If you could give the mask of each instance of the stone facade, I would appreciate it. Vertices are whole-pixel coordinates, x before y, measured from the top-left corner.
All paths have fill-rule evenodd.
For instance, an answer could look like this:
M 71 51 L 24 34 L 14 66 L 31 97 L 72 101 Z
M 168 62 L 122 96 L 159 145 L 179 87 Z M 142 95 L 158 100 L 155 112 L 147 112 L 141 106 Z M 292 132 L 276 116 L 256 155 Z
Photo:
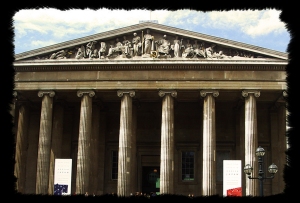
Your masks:
M 242 160 L 242 168 L 249 162 L 255 167 L 255 150 L 260 144 L 266 151 L 265 160 L 265 168 L 273 162 L 280 168 L 274 179 L 264 181 L 264 194 L 268 195 L 282 193 L 284 188 L 283 171 L 285 160 L 286 140 L 285 136 L 286 126 L 285 96 L 287 55 L 271 50 L 266 50 L 236 42 L 227 41 L 216 38 L 153 23 L 146 22 L 141 24 L 59 44 L 17 55 L 14 65 L 16 71 L 15 80 L 16 97 L 14 110 L 16 135 L 16 156 L 15 174 L 18 179 L 17 186 L 18 191 L 25 194 L 52 194 L 54 158 L 72 158 L 72 181 L 71 193 L 93 193 L 97 194 L 116 193 L 121 196 L 128 196 L 136 192 L 160 192 L 160 193 L 205 195 L 222 194 L 222 160 Z M 142 42 L 148 28 L 153 37 L 149 39 L 153 41 L 165 34 L 171 42 L 178 40 L 174 46 L 153 48 L 157 45 L 169 44 L 164 41 L 152 43 L 149 55 L 144 52 L 145 47 L 134 47 L 123 42 L 128 38 L 129 42 L 136 32 Z M 258 195 L 258 189 L 255 181 L 249 180 L 242 174 L 242 187 L 243 195 Z M 187 38 L 192 44 L 196 39 L 203 47 L 202 52 L 195 51 L 187 57 L 183 56 L 188 44 Z M 109 46 L 118 37 L 123 44 L 109 51 Z M 184 159 L 186 153 L 194 154 L 191 159 Z M 103 50 L 98 57 L 91 56 L 96 51 Z M 213 53 L 206 44 L 215 44 Z M 191 160 L 188 167 L 182 165 L 185 160 Z M 78 48 L 85 53 L 80 58 Z M 68 50 L 63 57 L 61 50 Z M 163 51 L 170 50 L 165 56 Z M 226 56 L 221 58 L 220 51 Z

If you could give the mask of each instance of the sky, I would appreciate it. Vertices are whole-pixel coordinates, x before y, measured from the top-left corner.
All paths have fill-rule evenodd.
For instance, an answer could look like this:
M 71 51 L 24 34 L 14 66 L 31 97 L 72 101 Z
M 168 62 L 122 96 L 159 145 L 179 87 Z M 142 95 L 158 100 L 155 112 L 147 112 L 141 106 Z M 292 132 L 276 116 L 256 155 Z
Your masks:
M 41 9 L 23 9 L 15 13 L 13 17 L 14 40 L 15 54 L 17 54 L 55 44 L 103 32 L 137 24 L 141 21 L 146 20 L 157 20 L 159 24 L 165 25 L 195 32 L 245 43 L 265 48 L 282 52 L 287 52 L 287 47 L 290 40 L 290 35 L 284 24 L 279 17 L 281 11 L 273 9 L 257 10 L 240 10 L 204 12 L 200 11 L 183 9 L 174 11 L 162 10 L 157 10 L 151 11 L 143 9 L 125 10 L 115 10 L 103 8 L 99 9 L 78 9 L 62 10 L 49 8 Z

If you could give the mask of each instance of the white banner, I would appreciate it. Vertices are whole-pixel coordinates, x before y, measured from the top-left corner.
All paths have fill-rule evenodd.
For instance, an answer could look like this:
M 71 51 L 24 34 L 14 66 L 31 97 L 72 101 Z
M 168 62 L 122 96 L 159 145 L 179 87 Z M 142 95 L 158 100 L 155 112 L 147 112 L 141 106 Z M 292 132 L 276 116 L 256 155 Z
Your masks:
M 71 195 L 71 181 L 72 163 L 72 159 L 55 159 L 55 163 L 54 180 L 54 195 Z
M 241 160 L 223 160 L 223 196 L 242 196 L 242 177 L 241 164 Z

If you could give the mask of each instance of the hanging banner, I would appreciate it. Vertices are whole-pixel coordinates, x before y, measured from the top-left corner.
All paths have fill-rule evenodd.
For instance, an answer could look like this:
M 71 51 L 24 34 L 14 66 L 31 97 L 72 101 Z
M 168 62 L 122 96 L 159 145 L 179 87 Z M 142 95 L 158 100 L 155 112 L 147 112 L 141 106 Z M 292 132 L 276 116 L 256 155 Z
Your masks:
M 223 196 L 242 196 L 242 181 L 241 160 L 223 160 Z
M 72 159 L 55 159 L 55 163 L 54 180 L 54 195 L 71 195 L 71 181 L 72 163 Z

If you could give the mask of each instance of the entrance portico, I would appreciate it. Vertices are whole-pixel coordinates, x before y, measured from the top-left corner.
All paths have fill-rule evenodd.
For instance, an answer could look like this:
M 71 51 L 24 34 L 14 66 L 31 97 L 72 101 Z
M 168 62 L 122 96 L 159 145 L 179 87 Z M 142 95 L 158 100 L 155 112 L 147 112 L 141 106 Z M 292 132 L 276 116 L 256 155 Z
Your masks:
M 85 59 L 79 60 L 75 58 L 34 60 L 32 53 L 28 53 L 28 60 L 21 54 L 14 64 L 16 73 L 15 82 L 16 99 L 15 103 L 16 145 L 16 162 L 15 173 L 18 178 L 18 191 L 25 194 L 43 194 L 52 192 L 54 166 L 53 158 L 72 159 L 72 175 L 71 192 L 82 194 L 86 192 L 98 194 L 116 193 L 121 196 L 127 196 L 136 192 L 156 192 L 162 194 L 222 195 L 222 160 L 242 160 L 243 164 L 255 162 L 254 151 L 259 143 L 268 153 L 267 160 L 279 160 L 279 171 L 283 171 L 285 153 L 279 153 L 275 145 L 283 152 L 286 145 L 285 130 L 284 92 L 286 88 L 286 76 L 285 69 L 287 62 L 281 53 L 263 52 L 255 47 L 246 48 L 265 57 L 254 58 L 235 56 L 227 59 L 175 58 L 150 58 L 135 56 L 129 59 L 119 55 L 114 58 Z M 271 185 L 269 180 L 265 181 L 264 186 L 266 195 L 284 191 L 283 177 L 275 177 L 276 185 Z M 249 183 L 243 175 L 242 180 L 243 195 L 256 195 L 257 188 Z M 169 30 L 161 25 L 145 24 L 153 30 L 158 29 L 162 32 Z M 188 37 L 200 38 L 197 34 L 192 35 L 187 32 L 177 31 Z M 100 39 L 107 42 L 116 36 L 106 35 Z M 242 49 L 242 44 L 235 43 L 231 48 Z M 41 98 L 37 95 L 40 91 L 44 92 Z M 220 47 L 225 46 L 220 39 Z M 126 34 L 126 29 L 119 33 Z M 150 32 L 156 36 L 160 33 Z

